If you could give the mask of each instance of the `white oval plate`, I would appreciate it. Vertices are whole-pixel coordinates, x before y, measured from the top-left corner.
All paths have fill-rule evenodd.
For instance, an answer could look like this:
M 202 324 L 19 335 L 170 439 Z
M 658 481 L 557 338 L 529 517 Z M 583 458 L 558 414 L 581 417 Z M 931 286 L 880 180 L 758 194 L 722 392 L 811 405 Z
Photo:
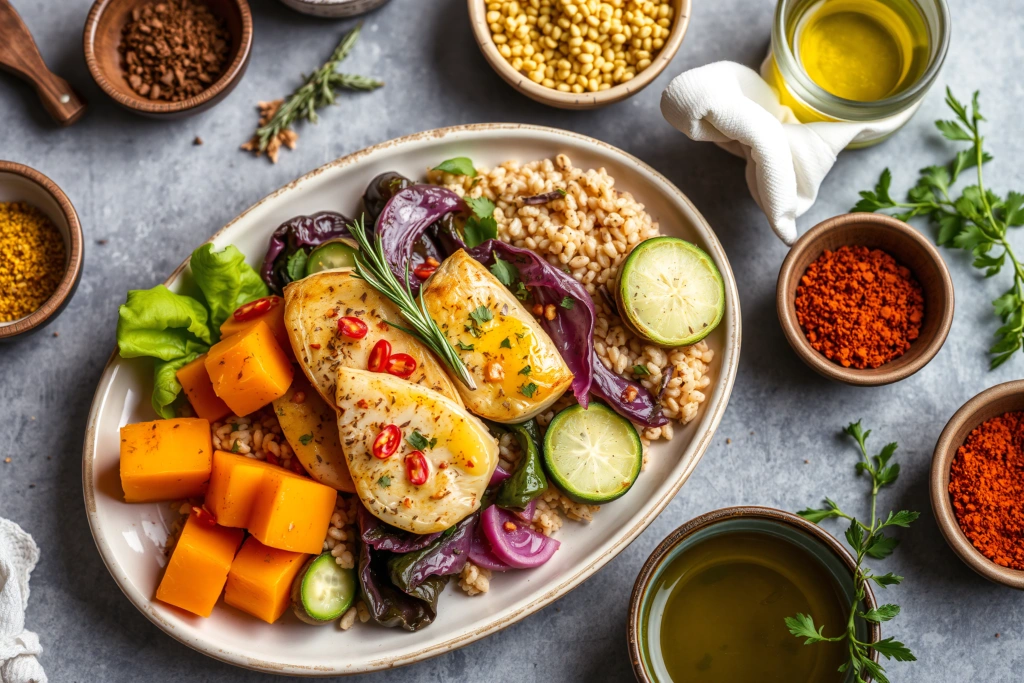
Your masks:
M 664 177 L 637 159 L 605 143 L 567 131 L 527 125 L 482 124 L 429 131 L 382 144 L 341 158 L 278 190 L 237 217 L 211 239 L 218 249 L 233 243 L 258 267 L 273 229 L 290 217 L 329 209 L 355 216 L 364 189 L 373 176 L 392 169 L 416 179 L 444 159 L 466 155 L 479 165 L 493 167 L 509 159 L 528 161 L 566 153 L 579 168 L 607 168 L 619 189 L 631 192 L 659 222 L 663 234 L 680 236 L 698 244 L 714 259 L 725 280 L 726 304 L 724 320 L 706 340 L 715 352 L 706 400 L 694 422 L 676 430 L 674 441 L 653 447 L 649 465 L 626 496 L 604 507 L 589 525 L 569 522 L 557 534 L 562 546 L 553 559 L 538 569 L 494 575 L 489 593 L 471 598 L 452 585 L 441 599 L 437 621 L 415 634 L 358 624 L 345 633 L 334 626 L 310 627 L 288 614 L 272 626 L 220 603 L 207 620 L 151 600 L 166 564 L 163 551 L 172 515 L 167 504 L 124 504 L 119 479 L 118 428 L 128 423 L 151 420 L 149 362 L 120 360 L 114 353 L 103 373 L 91 407 L 83 454 L 83 485 L 89 523 L 102 558 L 121 589 L 145 616 L 175 639 L 218 660 L 256 670 L 302 676 L 321 676 L 360 673 L 412 663 L 461 647 L 516 622 L 566 594 L 607 563 L 644 530 L 681 487 L 705 451 L 726 408 L 738 366 L 741 323 L 737 287 L 725 252 L 707 223 L 687 198 Z M 166 282 L 171 289 L 179 289 L 186 269 L 183 263 Z

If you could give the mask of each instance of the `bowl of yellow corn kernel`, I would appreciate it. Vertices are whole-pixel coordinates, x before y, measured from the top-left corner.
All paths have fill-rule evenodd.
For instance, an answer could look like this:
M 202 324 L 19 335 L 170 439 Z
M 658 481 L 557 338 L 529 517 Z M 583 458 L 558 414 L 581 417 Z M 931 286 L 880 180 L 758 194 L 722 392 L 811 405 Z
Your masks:
M 563 109 L 592 109 L 623 100 L 642 90 L 667 66 L 679 48 L 688 26 L 692 0 L 468 0 L 471 23 L 482 53 L 498 74 L 518 91 L 539 102 Z

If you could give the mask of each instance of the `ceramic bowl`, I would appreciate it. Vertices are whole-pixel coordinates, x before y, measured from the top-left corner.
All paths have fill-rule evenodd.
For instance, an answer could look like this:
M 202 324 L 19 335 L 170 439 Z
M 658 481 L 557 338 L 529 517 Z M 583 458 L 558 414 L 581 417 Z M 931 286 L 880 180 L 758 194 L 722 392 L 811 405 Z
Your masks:
M 644 653 L 647 635 L 645 625 L 651 605 L 652 587 L 670 562 L 700 542 L 721 534 L 741 531 L 777 536 L 798 545 L 822 563 L 852 603 L 854 593 L 853 573 L 856 567 L 856 561 L 838 540 L 818 526 L 788 512 L 772 508 L 756 506 L 737 506 L 712 511 L 693 519 L 674 531 L 660 543 L 645 562 L 634 585 L 631 597 L 627 625 L 627 644 L 635 676 L 639 683 L 653 683 L 659 680 L 668 680 L 664 674 L 659 677 L 657 671 L 660 663 Z M 880 625 L 865 623 L 859 637 L 867 642 L 875 642 L 881 638 Z M 865 603 L 870 610 L 876 607 L 876 600 L 869 584 L 866 588 Z M 878 654 L 872 651 L 876 662 Z
M 151 118 L 181 118 L 206 110 L 224 99 L 240 81 L 248 65 L 253 37 L 253 26 L 250 8 L 246 0 L 203 0 L 213 13 L 225 21 L 231 37 L 227 67 L 218 80 L 197 95 L 178 102 L 154 101 L 139 95 L 131 88 L 121 67 L 121 58 L 118 51 L 123 29 L 129 18 L 132 10 L 140 5 L 140 0 L 96 0 L 86 19 L 83 37 L 84 54 L 90 74 L 101 89 L 125 109 Z
M 958 450 L 962 446 L 970 432 L 988 419 L 1010 412 L 1024 411 L 1024 380 L 1016 380 L 995 386 L 982 392 L 967 402 L 953 415 L 940 435 L 934 451 L 930 476 L 930 495 L 933 512 L 939 527 L 945 539 L 957 556 L 976 572 L 991 581 L 1024 591 L 1024 571 L 1007 568 L 996 564 L 977 550 L 960 529 L 948 491 L 951 466 Z
M 484 56 L 493 69 L 516 90 L 536 101 L 556 108 L 577 110 L 596 109 L 628 98 L 644 89 L 660 74 L 674 57 L 682 42 L 688 27 L 691 10 L 691 0 L 673 0 L 674 22 L 668 38 L 650 65 L 629 81 L 598 92 L 566 93 L 537 84 L 515 69 L 499 52 L 486 19 L 488 0 L 468 0 L 470 19 L 477 42 Z
M 857 386 L 879 386 L 899 381 L 919 371 L 936 355 L 946 339 L 952 323 L 954 308 L 954 293 L 951 279 L 941 255 L 926 237 L 902 221 L 881 214 L 853 213 L 835 217 L 819 223 L 798 239 L 783 262 L 777 281 L 776 303 L 778 316 L 787 341 L 802 361 L 823 377 Z M 834 250 L 845 245 L 883 249 L 911 271 L 923 289 L 925 314 L 919 336 L 905 354 L 875 369 L 846 368 L 828 359 L 812 347 L 797 319 L 795 304 L 796 289 L 808 266 L 826 250 Z
M 83 255 L 83 234 L 77 213 L 66 195 L 54 182 L 40 172 L 21 164 L 0 160 L 0 202 L 24 201 L 38 208 L 46 214 L 64 238 L 66 255 L 64 275 L 53 294 L 36 311 L 21 319 L 9 322 L 0 322 L 0 342 L 12 341 L 44 328 L 60 313 L 73 296 L 81 275 Z
M 304 14 L 325 18 L 342 18 L 355 16 L 369 12 L 387 3 L 389 0 L 280 0 L 283 4 L 294 10 Z

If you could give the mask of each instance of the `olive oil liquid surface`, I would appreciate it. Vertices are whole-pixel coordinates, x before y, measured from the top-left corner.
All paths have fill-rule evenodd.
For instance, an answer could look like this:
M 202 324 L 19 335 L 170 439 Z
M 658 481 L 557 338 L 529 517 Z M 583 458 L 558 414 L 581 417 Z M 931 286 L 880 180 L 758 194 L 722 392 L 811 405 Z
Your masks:
M 788 632 L 783 619 L 798 613 L 811 614 L 826 636 L 838 636 L 844 631 L 849 608 L 830 572 L 809 552 L 787 540 L 766 534 L 734 531 L 701 541 L 674 558 L 651 587 L 652 597 L 645 627 L 648 656 L 658 683 L 841 683 L 846 677 L 837 670 L 847 659 L 844 643 L 823 643 L 808 645 Z

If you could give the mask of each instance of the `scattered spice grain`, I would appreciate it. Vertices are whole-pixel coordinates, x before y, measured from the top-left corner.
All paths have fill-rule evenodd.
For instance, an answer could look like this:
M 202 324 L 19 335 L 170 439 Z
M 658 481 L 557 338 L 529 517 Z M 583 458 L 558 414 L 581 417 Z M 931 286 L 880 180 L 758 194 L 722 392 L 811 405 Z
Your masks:
M 24 202 L 0 202 L 0 322 L 9 322 L 25 317 L 39 308 L 56 290 L 64 274 L 66 253 L 64 240 L 58 230 L 41 210 Z
M 1009 412 L 984 422 L 972 431 L 957 452 L 950 469 L 949 492 L 959 526 L 970 542 L 984 555 L 998 565 L 1024 571 L 1024 507 L 1020 504 L 1024 497 L 1024 412 Z
M 131 88 L 141 96 L 154 100 L 178 102 L 197 95 L 214 83 L 226 69 L 231 38 L 224 20 L 213 14 L 207 6 L 198 0 L 164 0 L 160 2 L 142 4 L 132 10 L 131 17 L 122 30 L 122 39 L 118 47 L 125 76 Z
M 197 136 L 196 136 L 193 141 L 193 145 L 198 146 L 199 146 L 203 145 L 203 141 L 201 137 Z
M 277 163 L 282 145 L 293 150 L 297 147 L 298 134 L 290 128 L 284 128 L 271 137 L 266 147 L 265 152 L 272 163 Z M 258 103 L 257 108 L 259 112 L 259 127 L 265 126 L 272 120 L 284 101 L 283 99 L 269 101 L 262 101 Z M 254 135 L 251 139 L 242 145 L 240 149 L 253 152 L 259 157 L 262 153 L 258 136 Z
M 810 265 L 797 286 L 795 304 L 797 319 L 812 347 L 829 359 L 845 367 L 876 368 L 904 354 L 919 335 L 924 312 L 923 289 L 909 270 L 884 251 L 860 246 L 843 246 L 834 251 L 827 250 Z

